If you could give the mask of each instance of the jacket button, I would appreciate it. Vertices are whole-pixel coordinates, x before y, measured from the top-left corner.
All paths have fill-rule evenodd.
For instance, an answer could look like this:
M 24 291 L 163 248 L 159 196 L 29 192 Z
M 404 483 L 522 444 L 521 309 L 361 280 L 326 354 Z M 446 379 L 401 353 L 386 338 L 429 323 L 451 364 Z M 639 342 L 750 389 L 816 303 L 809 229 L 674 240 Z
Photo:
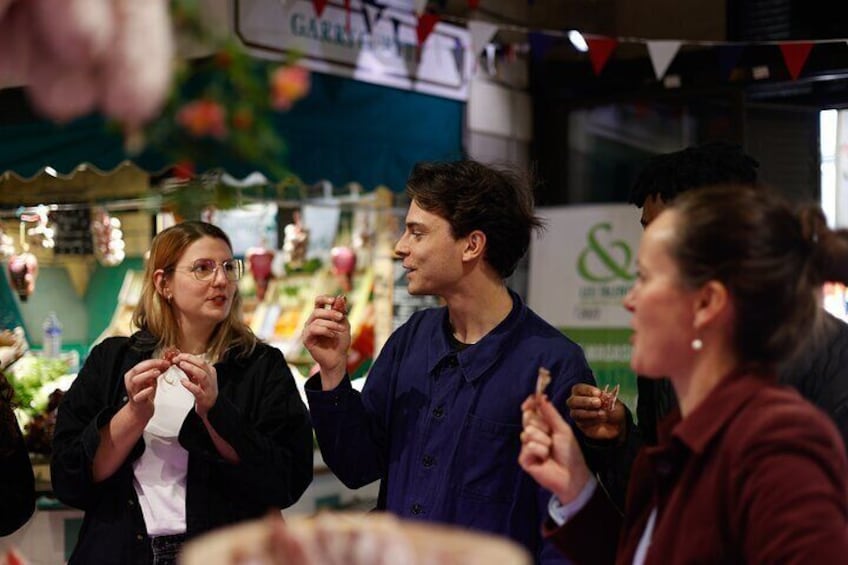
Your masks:
M 429 455 L 425 455 L 422 460 L 423 465 L 425 468 L 429 468 L 433 466 L 435 463 L 435 459 L 433 456 Z
M 456 356 L 451 355 L 453 356 L 448 357 L 446 364 L 447 366 L 452 368 L 458 366 L 458 361 L 456 357 Z
M 423 511 L 423 508 L 421 504 L 416 503 L 412 505 L 411 510 L 412 514 L 416 515 L 420 515 Z
M 441 406 L 435 408 L 432 412 L 433 416 L 437 419 L 441 419 L 444 415 L 444 408 Z
M 128 501 L 128 506 L 133 507 L 134 505 L 134 500 L 130 499 Z
M 137 534 L 136 538 L 138 541 L 142 541 L 144 538 L 143 534 L 139 534 L 141 533 Z

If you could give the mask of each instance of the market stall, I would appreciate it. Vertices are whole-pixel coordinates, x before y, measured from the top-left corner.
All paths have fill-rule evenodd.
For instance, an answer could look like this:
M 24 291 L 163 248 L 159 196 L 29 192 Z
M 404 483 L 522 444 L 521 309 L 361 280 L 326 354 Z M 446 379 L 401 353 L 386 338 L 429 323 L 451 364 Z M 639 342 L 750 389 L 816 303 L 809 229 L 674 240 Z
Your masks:
M 131 334 L 131 315 L 140 294 L 145 252 L 155 231 L 175 222 L 168 193 L 149 183 L 150 176 L 128 162 L 109 174 L 86 165 L 63 177 L 43 172 L 28 180 L 7 173 L 0 203 L 4 231 L 10 238 L 0 284 L 0 296 L 16 341 L 0 351 L 5 361 L 2 368 L 18 392 L 20 421 L 31 449 L 39 494 L 39 508 L 32 522 L 10 539 L 37 563 L 41 555 L 66 556 L 82 513 L 62 506 L 51 497 L 49 470 L 50 436 L 61 391 L 67 389 L 92 345 L 109 336 Z M 260 338 L 285 352 L 301 392 L 312 365 L 299 336 L 317 293 L 347 296 L 353 337 L 349 369 L 358 387 L 392 327 L 393 243 L 399 230 L 402 210 L 393 207 L 395 195 L 384 189 L 361 194 L 359 185 L 334 188 L 328 183 L 303 190 L 302 200 L 268 198 L 266 190 L 243 187 L 244 178 L 227 181 L 236 189 L 238 205 L 225 209 L 205 206 L 201 217 L 223 227 L 232 237 L 235 254 L 244 259 L 248 267 L 239 287 L 244 299 L 245 320 Z M 355 491 L 344 488 L 328 470 L 315 450 L 315 480 L 300 502 L 286 513 L 310 513 L 320 507 L 374 506 L 377 484 Z M 23 301 L 8 269 L 9 259 L 22 253 L 24 244 L 37 262 L 37 272 Z M 52 246 L 45 246 L 32 229 L 40 224 L 28 221 L 27 213 L 39 210 L 46 216 L 41 229 L 52 230 Z M 51 342 L 46 321 L 60 325 L 61 342 Z M 66 540 L 56 546 L 38 542 L 46 537 Z M 64 183 L 84 187 L 72 192 L 56 189 Z M 120 254 L 108 246 L 120 238 Z M 115 233 L 104 239 L 104 225 Z M 12 206 L 10 198 L 30 205 Z M 66 221 L 69 214 L 76 218 L 76 224 Z

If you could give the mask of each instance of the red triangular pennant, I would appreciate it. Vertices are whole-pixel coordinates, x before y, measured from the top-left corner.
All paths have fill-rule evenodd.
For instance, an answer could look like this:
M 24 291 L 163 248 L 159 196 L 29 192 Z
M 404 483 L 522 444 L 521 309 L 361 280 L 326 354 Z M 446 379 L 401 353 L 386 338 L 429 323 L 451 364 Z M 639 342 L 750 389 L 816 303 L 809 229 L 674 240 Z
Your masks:
M 795 80 L 800 74 L 805 64 L 811 50 L 813 46 L 813 42 L 794 42 L 780 44 L 780 49 L 783 55 L 784 61 L 792 79 Z
M 432 13 L 425 13 L 418 17 L 417 26 L 417 33 L 418 45 L 422 46 L 439 20 L 439 15 Z
M 344 7 L 346 14 L 346 19 L 345 28 L 346 32 L 350 33 L 351 27 L 351 11 L 350 0 L 344 0 Z
M 312 0 L 313 6 L 315 10 L 317 16 L 320 18 L 329 0 Z
M 614 38 L 599 36 L 590 36 L 585 37 L 588 48 L 589 56 L 596 76 L 601 73 L 612 53 L 618 45 L 618 40 Z

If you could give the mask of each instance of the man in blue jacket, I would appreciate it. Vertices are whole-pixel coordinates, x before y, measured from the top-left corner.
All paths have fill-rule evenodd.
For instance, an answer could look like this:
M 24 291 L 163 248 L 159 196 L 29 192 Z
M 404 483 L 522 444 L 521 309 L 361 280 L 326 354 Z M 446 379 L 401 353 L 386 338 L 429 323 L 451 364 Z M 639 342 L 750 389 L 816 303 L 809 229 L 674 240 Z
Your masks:
M 509 537 L 527 547 L 537 562 L 562 563 L 565 559 L 542 539 L 538 525 L 546 514 L 551 494 L 541 489 L 518 465 L 522 401 L 535 390 L 540 366 L 553 375 L 547 394 L 562 410 L 573 384 L 595 382 L 580 347 L 529 309 L 505 282 L 529 247 L 531 235 L 542 223 L 534 214 L 530 186 L 513 174 L 471 161 L 416 164 L 407 183 L 410 202 L 404 232 L 394 251 L 403 262 L 410 294 L 438 296 L 446 306 L 417 312 L 389 338 L 370 372 L 361 395 L 353 389 L 345 370 L 351 330 L 338 298 L 319 296 L 305 330 L 305 345 L 321 369 L 306 385 L 313 424 L 324 459 L 336 475 L 351 489 L 381 479 L 378 507 L 404 518 L 449 523 Z

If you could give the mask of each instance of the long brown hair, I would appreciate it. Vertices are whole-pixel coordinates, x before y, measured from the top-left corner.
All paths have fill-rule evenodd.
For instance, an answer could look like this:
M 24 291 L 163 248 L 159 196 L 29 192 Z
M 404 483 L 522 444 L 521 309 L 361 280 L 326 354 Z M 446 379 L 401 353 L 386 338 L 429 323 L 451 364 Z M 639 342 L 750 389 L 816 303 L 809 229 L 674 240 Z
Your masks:
M 689 191 L 676 198 L 671 206 L 678 215 L 671 251 L 678 264 L 684 284 L 694 289 L 711 280 L 718 280 L 726 286 L 733 297 L 737 313 L 733 337 L 736 350 L 743 362 L 752 365 L 771 367 L 790 357 L 804 346 L 807 337 L 815 336 L 820 329 L 822 310 L 819 304 L 821 284 L 827 281 L 848 283 L 848 230 L 830 230 L 818 206 L 806 206 L 797 210 L 772 190 L 728 185 Z
M 173 226 L 162 231 L 153 239 L 149 258 L 146 265 L 142 292 L 140 300 L 133 313 L 132 321 L 135 326 L 151 334 L 156 340 L 156 346 L 162 348 L 176 345 L 179 337 L 179 328 L 176 317 L 171 306 L 156 289 L 154 274 L 161 268 L 167 277 L 173 276 L 173 269 L 187 248 L 196 241 L 204 237 L 210 237 L 224 241 L 232 252 L 232 245 L 226 233 L 215 225 L 197 221 L 188 221 Z M 237 288 L 234 295 L 232 306 L 226 319 L 219 323 L 211 336 L 207 353 L 212 361 L 218 361 L 228 352 L 240 357 L 250 355 L 259 340 L 243 321 L 241 309 L 242 301 Z

